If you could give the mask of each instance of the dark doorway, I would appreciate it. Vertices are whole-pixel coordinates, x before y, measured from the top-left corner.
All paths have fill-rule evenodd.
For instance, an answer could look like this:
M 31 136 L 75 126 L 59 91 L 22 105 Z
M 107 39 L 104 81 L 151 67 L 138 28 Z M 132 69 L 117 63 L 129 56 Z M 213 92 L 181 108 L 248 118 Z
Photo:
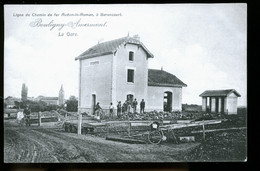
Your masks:
M 127 102 L 129 99 L 131 103 L 132 102 L 134 97 L 132 94 L 128 94 L 127 97 Z
M 219 110 L 219 97 L 216 97 L 216 113 L 217 113 L 221 112 Z
M 91 109 L 91 113 L 94 114 L 95 112 L 96 99 L 96 95 L 94 94 L 92 94 L 92 100 Z
M 224 114 L 224 97 L 221 97 L 221 114 Z
M 171 112 L 172 110 L 172 92 L 167 92 L 169 91 L 165 92 L 164 93 L 163 106 L 164 104 L 163 109 L 164 111 Z

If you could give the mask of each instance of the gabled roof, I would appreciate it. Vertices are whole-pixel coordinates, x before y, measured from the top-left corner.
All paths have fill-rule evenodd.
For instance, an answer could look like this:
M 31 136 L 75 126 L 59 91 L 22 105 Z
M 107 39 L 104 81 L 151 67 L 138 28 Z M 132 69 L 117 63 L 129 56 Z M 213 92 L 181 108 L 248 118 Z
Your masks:
M 136 39 L 128 36 L 126 37 L 125 37 L 109 41 L 101 43 L 98 44 L 90 48 L 86 51 L 82 53 L 82 54 L 75 58 L 75 60 L 82 59 L 90 58 L 103 55 L 111 54 L 117 51 L 118 48 L 122 45 L 130 44 L 134 44 L 138 45 L 143 48 L 143 49 L 146 53 L 148 57 L 149 58 L 153 58 L 153 54 L 143 45 L 143 43 Z
M 43 97 L 41 98 L 39 99 L 41 100 L 58 100 L 58 97 Z
M 198 96 L 205 97 L 220 96 L 227 96 L 231 93 L 233 93 L 237 96 L 240 97 L 241 95 L 234 89 L 228 89 L 224 90 L 207 90 L 205 91 L 201 94 Z
M 161 70 L 153 69 L 148 69 L 148 86 L 157 86 L 174 87 L 186 87 L 188 86 L 184 83 L 174 75 L 165 71 Z
M 15 105 L 15 101 L 20 102 L 21 102 L 21 98 L 11 97 L 9 97 L 5 99 L 5 103 L 8 105 Z

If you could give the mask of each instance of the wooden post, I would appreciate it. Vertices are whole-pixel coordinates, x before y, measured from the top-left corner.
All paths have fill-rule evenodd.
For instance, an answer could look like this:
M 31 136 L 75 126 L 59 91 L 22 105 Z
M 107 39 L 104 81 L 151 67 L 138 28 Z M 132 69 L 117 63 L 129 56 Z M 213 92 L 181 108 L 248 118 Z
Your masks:
M 82 115 L 79 111 L 78 114 L 78 132 L 77 130 L 78 135 L 81 135 L 81 131 L 82 119 Z
M 129 122 L 128 133 L 129 138 L 131 135 L 131 122 Z
M 203 141 L 205 141 L 205 124 L 203 119 L 203 126 L 202 124 L 203 128 Z
M 38 114 L 38 126 L 42 125 L 41 124 L 41 111 L 39 111 Z
M 106 124 L 107 128 L 107 136 L 109 136 L 109 124 L 108 123 Z

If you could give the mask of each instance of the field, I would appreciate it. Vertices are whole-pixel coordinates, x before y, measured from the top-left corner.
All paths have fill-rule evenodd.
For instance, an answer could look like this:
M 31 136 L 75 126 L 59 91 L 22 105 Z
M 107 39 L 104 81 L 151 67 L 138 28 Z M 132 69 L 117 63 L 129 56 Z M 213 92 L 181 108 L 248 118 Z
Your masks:
M 59 128 L 55 127 L 55 123 L 45 123 L 40 127 L 34 126 L 21 128 L 16 126 L 15 122 L 10 120 L 5 120 L 4 139 L 4 163 L 68 163 L 77 162 L 75 163 L 84 162 L 177 162 L 175 156 L 189 149 L 195 148 L 199 143 L 168 144 L 155 145 L 151 144 L 129 144 L 106 140 L 104 138 L 92 135 L 78 135 L 74 133 L 67 133 Z
M 217 133 L 213 133 L 210 135 L 208 135 L 207 139 L 194 149 L 186 151 L 186 152 L 176 156 L 177 160 L 188 161 L 226 161 L 224 162 L 231 161 L 246 161 L 247 159 L 247 148 L 246 146 L 247 142 L 246 133 L 247 135 L 246 130 L 235 130 L 237 131 L 232 131 Z
M 14 119 L 4 119 L 4 163 L 45 163 L 90 162 L 167 162 L 190 161 L 245 161 L 247 154 L 247 140 L 246 117 L 246 110 L 242 108 L 237 116 L 229 116 L 225 118 L 221 124 L 211 125 L 205 125 L 206 130 L 224 130 L 219 131 L 207 132 L 205 140 L 202 139 L 202 133 L 191 133 L 201 131 L 201 127 L 194 127 L 179 129 L 175 130 L 176 135 L 190 135 L 195 136 L 195 142 L 178 144 L 166 141 L 159 145 L 149 144 L 132 144 L 107 140 L 105 138 L 105 134 L 92 134 L 78 135 L 74 133 L 65 132 L 64 128 L 57 122 L 43 122 L 39 127 L 36 123 L 29 127 L 19 127 Z M 193 112 L 193 118 L 195 115 L 197 120 L 200 120 L 202 115 L 197 112 Z M 150 113 L 148 117 L 156 117 L 154 113 Z M 46 113 L 46 117 L 55 115 Z M 59 116 L 62 122 L 65 118 Z M 188 116 L 181 117 L 187 120 Z M 187 111 L 188 115 L 192 113 Z M 158 113 L 158 116 L 162 114 Z

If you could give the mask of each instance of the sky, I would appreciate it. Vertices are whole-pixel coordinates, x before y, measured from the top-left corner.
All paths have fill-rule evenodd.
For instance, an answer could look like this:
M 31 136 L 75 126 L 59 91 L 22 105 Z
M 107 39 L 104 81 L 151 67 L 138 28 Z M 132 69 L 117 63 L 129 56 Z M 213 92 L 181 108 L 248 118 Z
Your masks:
M 138 34 L 142 42 L 154 56 L 149 62 L 149 68 L 164 70 L 173 74 L 183 81 L 188 86 L 183 88 L 182 103 L 201 105 L 202 100 L 199 96 L 204 90 L 225 89 L 235 89 L 242 95 L 238 100 L 238 106 L 247 106 L 247 5 L 242 3 L 230 3 L 226 4 L 168 4 L 88 5 L 4 5 L 4 12 L 4 96 L 21 97 L 22 84 L 25 83 L 28 87 L 28 97 L 47 96 L 57 96 L 62 84 L 65 92 L 65 98 L 69 98 L 72 94 L 78 97 L 79 75 L 79 62 L 74 59 L 88 49 L 98 43 L 124 37 L 128 35 L 132 36 Z M 76 23 L 103 24 L 103 27 L 79 27 Z M 113 16 L 101 16 L 100 13 L 109 14 L 117 14 Z M 66 14 L 74 14 L 79 16 L 66 16 Z M 61 24 L 68 24 L 62 28 Z

